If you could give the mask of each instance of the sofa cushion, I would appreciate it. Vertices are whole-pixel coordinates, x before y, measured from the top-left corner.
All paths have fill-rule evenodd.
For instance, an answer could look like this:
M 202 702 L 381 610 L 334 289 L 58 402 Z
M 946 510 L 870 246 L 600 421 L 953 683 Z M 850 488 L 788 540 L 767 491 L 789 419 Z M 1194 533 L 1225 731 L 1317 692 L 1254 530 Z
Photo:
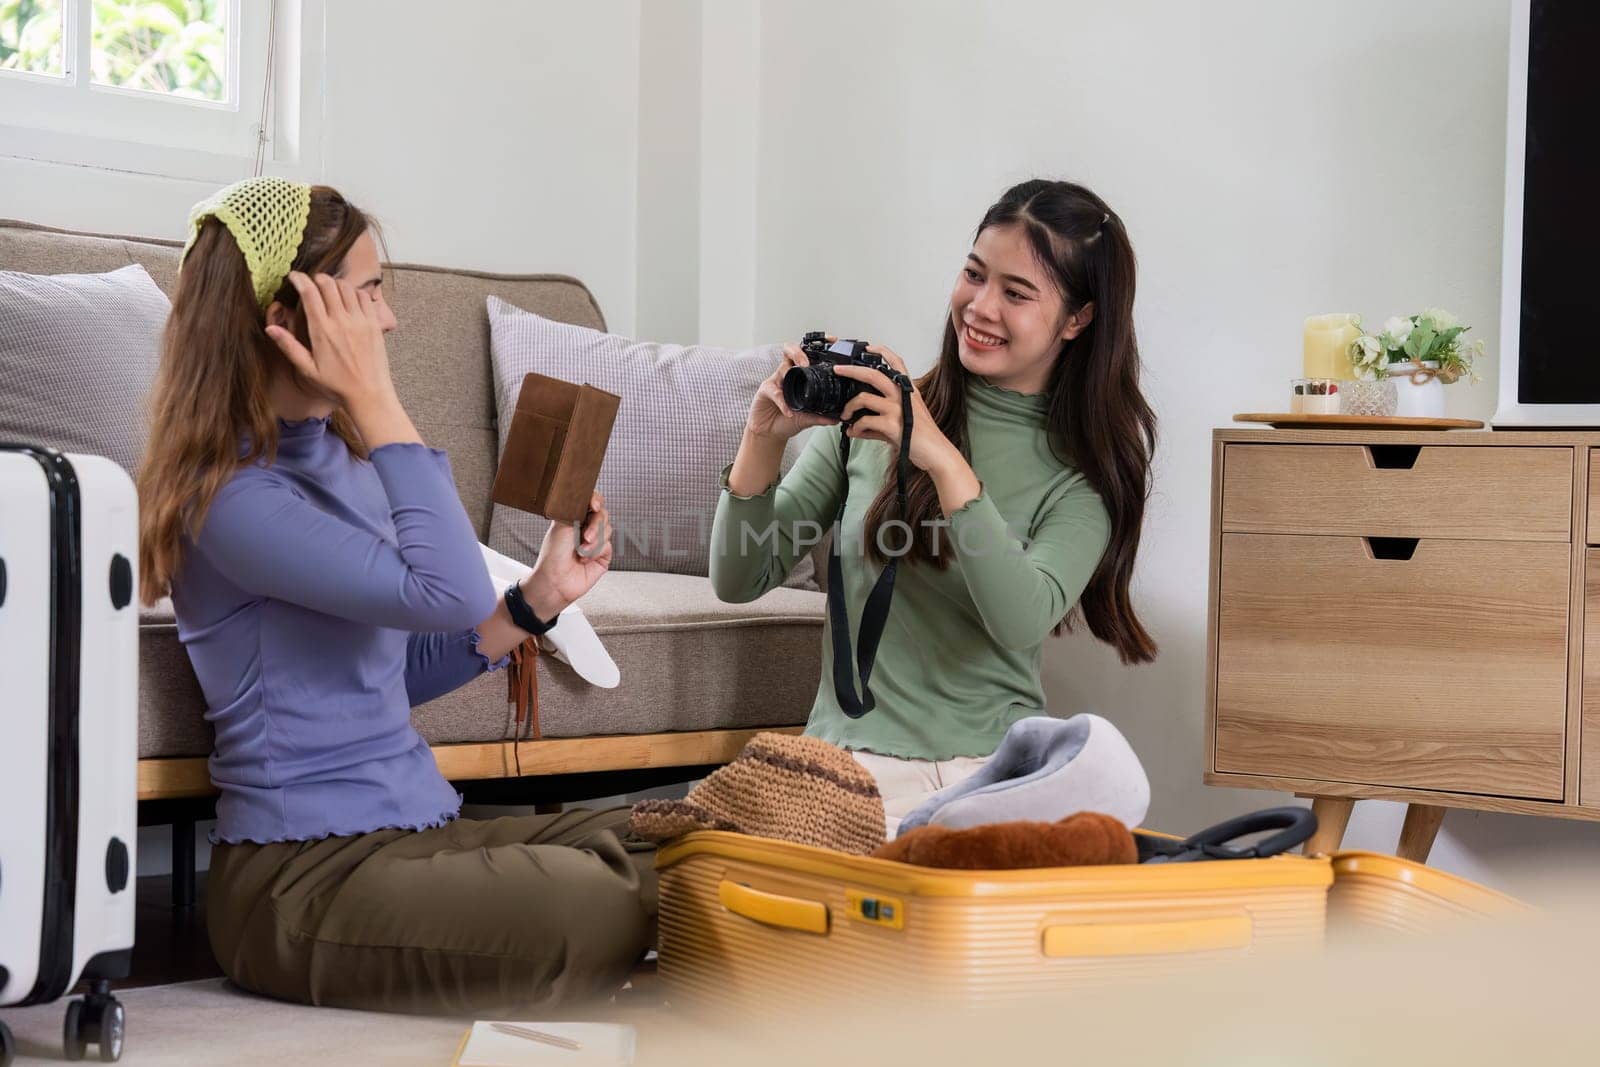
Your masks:
M 744 350 L 636 342 L 603 332 L 552 321 L 490 297 L 488 311 L 502 449 L 525 374 L 535 372 L 564 381 L 589 384 L 623 397 L 596 488 L 604 493 L 615 531 L 613 571 L 644 571 L 702 576 L 708 573 L 710 524 L 718 499 L 720 470 L 735 456 L 755 390 L 781 360 L 781 345 L 768 345 Z M 497 504 L 490 524 L 489 546 L 526 563 L 535 560 L 549 520 Z M 811 556 L 800 559 L 785 585 L 816 590 Z M 785 453 L 784 470 L 799 456 L 797 443 Z
M 825 596 L 812 590 L 777 589 L 752 604 L 727 604 L 718 600 L 706 577 L 611 570 L 580 603 L 622 673 L 618 688 L 607 690 L 591 686 L 550 655 L 538 658 L 542 733 L 549 738 L 795 725 L 806 721 L 820 678 L 822 624 Z M 430 742 L 495 740 L 511 736 L 513 722 L 505 708 L 506 686 L 503 675 L 495 672 L 416 710 L 417 727 Z M 485 719 L 484 707 L 503 709 L 499 718 Z
M 110 458 L 133 475 L 143 451 L 146 434 L 144 403 L 159 360 L 160 337 L 171 305 L 142 266 L 130 265 L 106 273 L 41 275 L 0 270 L 0 438 Z
M 824 594 L 807 590 L 777 589 L 752 604 L 726 604 L 717 599 L 706 577 L 612 570 L 580 603 L 620 670 L 620 686 L 609 690 L 589 686 L 568 666 L 546 655 L 538 659 L 542 732 L 547 738 L 786 726 L 804 722 L 816 693 L 820 672 Z M 204 719 L 205 705 L 176 634 L 169 601 L 141 613 L 141 757 L 209 755 L 213 731 Z M 496 741 L 513 736 L 505 673 L 492 672 L 415 710 L 414 723 L 431 744 Z
M 206 703 L 186 651 L 178 639 L 171 598 L 163 598 L 152 607 L 139 609 L 139 708 L 138 749 L 140 757 L 209 755 L 212 749 L 212 727 L 205 721 Z

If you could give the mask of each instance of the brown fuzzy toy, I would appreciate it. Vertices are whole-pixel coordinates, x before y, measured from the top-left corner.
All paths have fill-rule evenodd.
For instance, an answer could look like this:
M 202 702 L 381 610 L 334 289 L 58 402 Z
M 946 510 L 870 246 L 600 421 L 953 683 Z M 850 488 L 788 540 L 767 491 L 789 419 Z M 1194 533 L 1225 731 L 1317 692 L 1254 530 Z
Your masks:
M 990 870 L 1124 864 L 1134 864 L 1138 859 L 1136 842 L 1127 828 L 1115 817 L 1095 812 L 1079 812 L 1054 823 L 1013 821 L 957 830 L 937 825 L 922 826 L 890 841 L 871 853 L 872 857 L 927 867 Z

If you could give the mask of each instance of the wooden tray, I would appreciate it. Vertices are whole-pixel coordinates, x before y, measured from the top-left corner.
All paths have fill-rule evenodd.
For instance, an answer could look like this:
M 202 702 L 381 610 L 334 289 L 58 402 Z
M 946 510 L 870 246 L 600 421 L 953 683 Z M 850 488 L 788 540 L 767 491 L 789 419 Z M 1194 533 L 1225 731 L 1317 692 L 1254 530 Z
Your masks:
M 1297 413 L 1239 413 L 1232 417 L 1239 422 L 1266 423 L 1276 428 L 1373 429 L 1483 429 L 1483 421 L 1457 418 L 1389 417 L 1331 414 Z

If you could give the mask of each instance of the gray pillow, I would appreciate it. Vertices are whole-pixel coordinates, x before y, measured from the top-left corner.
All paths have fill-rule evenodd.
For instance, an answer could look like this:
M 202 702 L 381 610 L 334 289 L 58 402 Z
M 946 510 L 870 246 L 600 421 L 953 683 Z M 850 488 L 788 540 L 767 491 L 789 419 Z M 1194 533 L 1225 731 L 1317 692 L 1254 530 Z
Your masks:
M 142 266 L 132 265 L 108 273 L 40 275 L 0 270 L 0 439 L 50 446 L 59 450 L 107 456 L 133 475 L 141 458 L 146 435 L 145 403 L 159 360 L 160 337 L 171 305 Z
M 735 457 L 754 392 L 782 358 L 780 344 L 744 350 L 636 342 L 598 331 L 547 319 L 490 296 L 487 301 L 500 445 L 503 449 L 523 377 L 532 372 L 609 391 L 622 399 L 597 487 L 606 499 L 614 525 L 614 569 L 708 575 L 710 525 L 720 491 L 720 470 Z M 497 504 L 491 514 L 489 546 L 526 562 L 535 559 L 549 520 Z M 800 559 L 784 585 L 816 590 L 810 554 Z M 782 469 L 787 470 L 800 451 L 798 437 L 786 451 Z

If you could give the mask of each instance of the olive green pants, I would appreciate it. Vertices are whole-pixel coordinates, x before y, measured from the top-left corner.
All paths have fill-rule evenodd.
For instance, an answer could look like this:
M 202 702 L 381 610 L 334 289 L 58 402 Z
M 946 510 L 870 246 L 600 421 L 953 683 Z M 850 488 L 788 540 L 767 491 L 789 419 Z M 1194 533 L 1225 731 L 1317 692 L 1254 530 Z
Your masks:
M 311 1004 L 380 1010 L 485 1016 L 544 1008 L 614 992 L 655 940 L 657 902 L 653 844 L 626 839 L 628 809 L 457 821 L 426 831 L 391 830 L 305 842 L 221 845 L 213 849 L 207 891 L 208 933 L 222 970 L 241 987 L 271 996 Z

